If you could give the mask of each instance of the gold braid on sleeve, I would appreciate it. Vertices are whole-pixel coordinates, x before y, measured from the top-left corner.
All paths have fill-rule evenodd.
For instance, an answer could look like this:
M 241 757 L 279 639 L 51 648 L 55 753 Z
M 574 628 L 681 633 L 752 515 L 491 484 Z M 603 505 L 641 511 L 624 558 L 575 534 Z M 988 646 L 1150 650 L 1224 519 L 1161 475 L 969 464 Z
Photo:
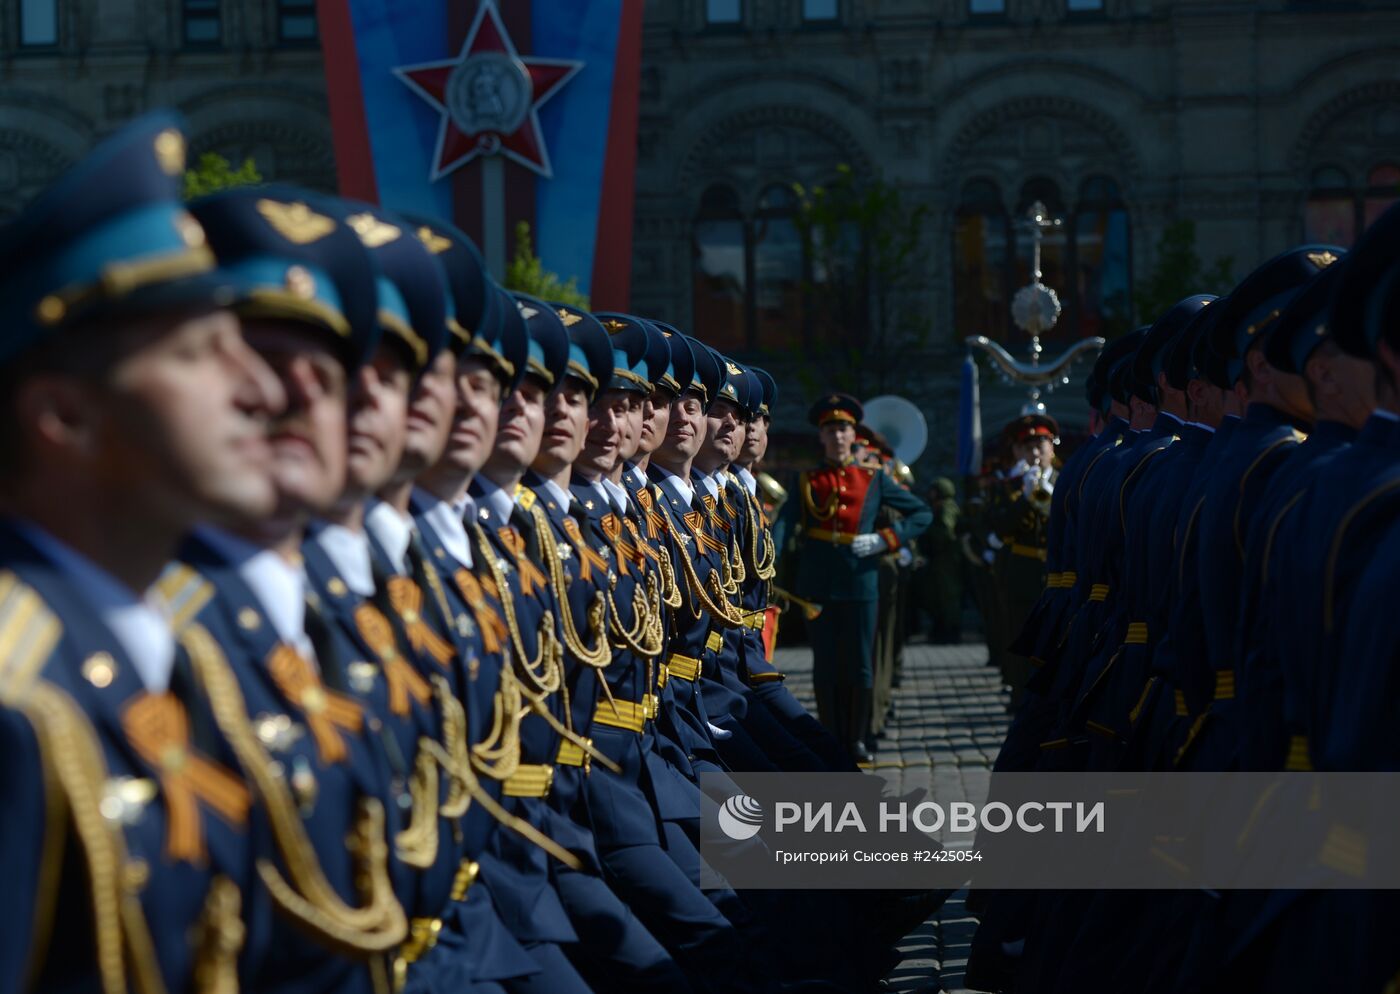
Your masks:
M 559 608 L 559 614 L 565 647 L 576 661 L 596 669 L 603 669 L 611 662 L 611 651 L 606 636 L 606 601 L 602 591 L 597 591 L 587 613 L 587 632 L 594 643 L 593 647 L 587 646 L 577 630 L 568 597 L 568 583 L 565 577 L 558 545 L 552 532 L 552 527 L 544 511 L 537 504 L 531 510 L 541 548 L 541 555 L 546 564 Z
M 405 913 L 393 893 L 388 874 L 388 846 L 385 840 L 385 816 L 380 800 L 362 797 L 349 849 L 357 862 L 357 883 L 365 902 L 359 907 L 348 906 L 327 879 L 284 779 L 249 725 L 244 696 L 218 644 L 201 626 L 192 625 L 180 635 L 219 727 L 228 740 L 251 787 L 266 812 L 290 882 L 271 860 L 259 859 L 256 867 L 276 907 L 316 935 L 339 949 L 363 958 L 389 951 L 401 943 L 408 932 Z
M 526 652 L 509 586 L 500 568 L 499 560 L 480 526 L 474 524 L 473 528 L 477 538 L 479 551 L 486 565 L 500 602 L 514 652 L 514 670 L 526 684 L 522 688 L 526 693 L 549 694 L 557 690 L 562 682 L 562 658 L 554 633 L 554 620 L 551 612 L 545 612 L 540 624 L 536 655 L 532 661 Z
M 395 854 L 403 862 L 420 870 L 431 866 L 436 859 L 439 841 L 438 821 L 439 813 L 439 765 L 434 753 L 427 744 L 433 740 L 426 736 L 419 739 L 419 748 L 409 783 L 411 811 L 409 824 L 395 835 Z

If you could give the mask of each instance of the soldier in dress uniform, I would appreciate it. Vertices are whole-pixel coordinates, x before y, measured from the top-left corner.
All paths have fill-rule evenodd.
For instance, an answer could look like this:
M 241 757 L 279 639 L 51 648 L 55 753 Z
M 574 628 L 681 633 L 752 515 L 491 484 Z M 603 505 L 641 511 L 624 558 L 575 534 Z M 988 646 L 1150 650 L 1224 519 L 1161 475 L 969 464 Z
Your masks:
M 203 230 L 179 202 L 186 147 L 180 120 L 154 113 L 117 132 L 0 230 L 0 378 L 3 382 L 4 519 L 0 521 L 0 624 L 7 650 L 0 664 L 0 736 L 6 752 L 0 854 L 7 886 L 6 926 L 0 941 L 0 987 L 6 990 L 226 990 L 263 973 L 273 926 L 254 862 L 270 856 L 261 817 L 203 698 L 189 679 L 188 658 L 163 615 L 143 595 L 188 529 L 204 521 L 252 521 L 271 512 L 275 499 L 265 425 L 286 401 L 270 370 L 246 345 L 229 310 L 239 279 L 218 271 Z
M 811 623 L 815 683 L 819 718 L 857 760 L 867 762 L 872 758 L 865 744 L 873 678 L 873 642 L 876 606 L 876 563 L 872 557 L 901 546 L 921 534 L 932 518 L 925 502 L 894 484 L 880 471 L 853 465 L 851 451 L 854 428 L 864 414 L 858 400 L 835 392 L 814 403 L 808 420 L 820 430 L 825 457 L 824 466 L 803 473 L 799 482 L 800 500 L 789 502 L 774 529 L 774 543 L 780 548 L 788 532 L 801 527 L 802 549 L 795 594 L 823 605 L 822 614 Z M 903 520 L 879 533 L 872 530 L 878 510 L 887 503 L 906 515 Z
M 1026 414 L 1008 424 L 1003 431 L 1015 460 L 1006 480 L 997 490 L 988 510 L 989 544 L 994 543 L 996 562 L 994 569 L 997 592 L 1004 605 L 1005 638 L 1012 642 L 1030 615 L 1045 585 L 1046 523 L 1057 476 L 1054 449 L 1059 440 L 1059 424 L 1047 414 Z M 1029 659 L 1009 649 L 1004 658 L 1003 681 L 1011 687 L 1011 709 L 1019 708 L 1031 670 Z

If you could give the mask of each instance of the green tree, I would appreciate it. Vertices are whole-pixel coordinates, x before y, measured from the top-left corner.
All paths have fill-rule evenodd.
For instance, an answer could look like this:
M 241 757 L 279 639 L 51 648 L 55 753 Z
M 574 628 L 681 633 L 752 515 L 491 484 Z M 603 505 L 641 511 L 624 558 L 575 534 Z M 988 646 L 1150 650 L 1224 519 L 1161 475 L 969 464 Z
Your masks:
M 849 165 L 842 164 L 831 183 L 808 188 L 796 183 L 793 188 L 798 200 L 795 223 L 811 266 L 804 286 L 812 321 L 811 369 L 799 370 L 799 378 L 809 387 L 829 390 L 834 383 L 860 395 L 896 389 L 909 373 L 909 352 L 926 344 L 930 325 L 919 298 L 921 246 L 928 215 L 927 206 L 910 202 L 902 188 L 879 177 L 860 178 Z
M 1233 286 L 1232 270 L 1233 259 L 1221 256 L 1207 267 L 1197 250 L 1195 223 L 1190 220 L 1180 220 L 1166 226 L 1157 242 L 1153 268 L 1138 281 L 1133 295 L 1138 321 L 1152 322 L 1176 302 L 1189 295 L 1204 293 L 1223 294 Z
M 184 175 L 184 198 L 188 200 L 230 188 L 261 184 L 263 180 L 252 158 L 247 158 L 237 170 L 233 169 L 228 159 L 218 153 L 206 152 L 201 155 L 196 165 L 186 171 Z
M 588 297 L 578 289 L 576 276 L 565 282 L 555 273 L 545 270 L 540 259 L 533 251 L 529 222 L 521 221 L 515 227 L 516 246 L 514 255 L 507 268 L 505 284 L 509 289 L 529 294 L 545 301 L 566 304 L 586 310 L 590 307 Z

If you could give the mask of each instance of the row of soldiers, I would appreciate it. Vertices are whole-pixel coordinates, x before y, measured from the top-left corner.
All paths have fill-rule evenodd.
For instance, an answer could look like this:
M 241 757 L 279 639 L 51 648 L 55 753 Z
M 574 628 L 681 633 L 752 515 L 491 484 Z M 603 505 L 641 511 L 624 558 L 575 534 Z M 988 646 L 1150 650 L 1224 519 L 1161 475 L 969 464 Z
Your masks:
M 1192 295 L 1103 350 L 1086 384 L 1096 436 L 1067 461 L 1051 499 L 1046 587 L 1011 650 L 1026 657 L 1034 673 L 995 767 L 1001 771 L 1345 771 L 1397 769 L 1400 743 L 1395 733 L 1397 634 L 1387 609 L 1400 562 L 1400 209 L 1390 209 L 1351 248 L 1307 244 L 1270 259 L 1223 296 Z M 1393 938 L 1400 904 L 1391 892 L 1192 892 L 1174 893 L 978 894 L 982 918 L 968 979 L 977 986 L 1033 991 L 1392 990 L 1400 960 Z M 1359 874 L 1365 866 L 1365 845 L 1330 836 L 1316 858 L 1339 872 Z
M 930 896 L 751 892 L 701 885 L 700 826 L 734 792 L 727 771 L 854 770 L 850 755 L 788 692 L 764 642 L 775 545 L 750 472 L 764 453 L 775 384 L 664 323 L 543 302 L 496 287 L 469 239 L 449 224 L 280 186 L 245 188 L 180 202 L 186 148 L 178 120 L 159 113 L 122 129 L 0 231 L 0 511 L 0 864 L 7 887 L 0 941 L 0 991 L 141 992 L 721 992 L 867 989 L 891 964 L 891 943 L 924 917 Z

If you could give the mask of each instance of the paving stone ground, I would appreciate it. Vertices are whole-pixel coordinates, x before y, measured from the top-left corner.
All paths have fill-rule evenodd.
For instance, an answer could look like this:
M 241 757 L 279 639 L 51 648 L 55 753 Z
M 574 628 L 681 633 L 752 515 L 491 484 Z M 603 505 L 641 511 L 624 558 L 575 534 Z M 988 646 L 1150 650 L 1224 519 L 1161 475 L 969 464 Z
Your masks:
M 966 800 L 979 804 L 986 799 L 992 764 L 1007 728 L 1006 700 L 997 671 L 986 665 L 987 648 L 980 644 L 937 646 L 916 643 L 905 647 L 901 685 L 894 693 L 894 710 L 876 756 L 874 772 L 888 780 L 893 791 L 903 794 L 921 787 L 938 803 Z M 935 914 L 901 943 L 902 961 L 886 981 L 891 990 L 903 994 L 965 991 L 963 977 L 975 922 L 965 911 L 962 892 L 949 899 Z M 775 659 L 793 693 L 815 713 L 811 682 L 812 654 L 806 647 L 780 648 Z

